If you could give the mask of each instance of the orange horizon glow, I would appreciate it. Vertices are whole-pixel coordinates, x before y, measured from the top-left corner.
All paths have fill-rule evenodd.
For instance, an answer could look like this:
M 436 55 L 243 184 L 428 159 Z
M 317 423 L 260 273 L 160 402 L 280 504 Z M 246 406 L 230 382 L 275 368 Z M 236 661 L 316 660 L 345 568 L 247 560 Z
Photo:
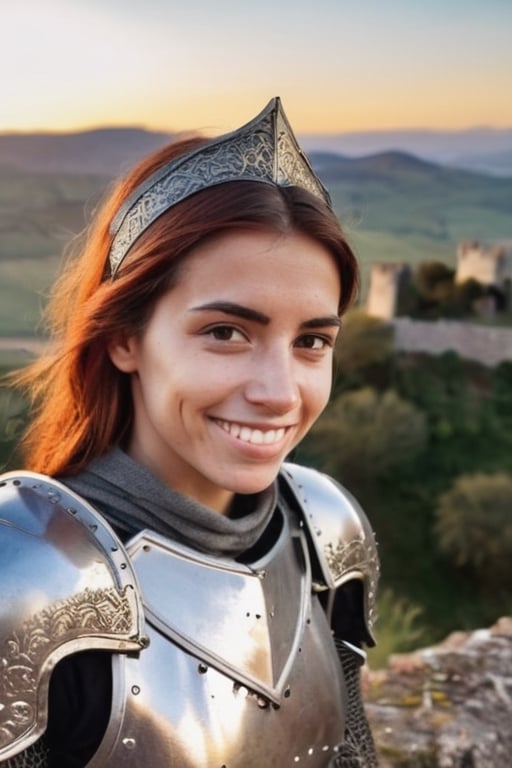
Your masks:
M 144 112 L 132 106 L 115 110 L 100 108 L 81 109 L 73 111 L 69 109 L 57 118 L 53 109 L 52 114 L 24 115 L 22 110 L 9 121 L 0 114 L 0 133 L 72 133 L 109 128 L 137 128 L 166 133 L 177 133 L 197 130 L 214 135 L 228 131 L 251 119 L 266 103 L 267 95 L 248 99 L 234 98 L 231 104 L 200 100 L 194 105 L 177 103 L 173 111 L 146 106 Z M 411 110 L 393 110 L 387 115 L 375 108 L 357 108 L 351 103 L 349 109 L 342 106 L 323 108 L 319 105 L 315 116 L 311 107 L 305 108 L 294 100 L 282 97 L 285 109 L 296 133 L 331 135 L 346 133 L 392 131 L 420 131 L 459 132 L 483 128 L 500 130 L 512 129 L 512 108 L 509 115 L 504 109 L 499 119 L 490 119 L 486 111 L 482 112 L 475 107 L 470 115 L 443 114 L 444 110 L 432 108 L 431 112 L 425 107 L 415 112 Z

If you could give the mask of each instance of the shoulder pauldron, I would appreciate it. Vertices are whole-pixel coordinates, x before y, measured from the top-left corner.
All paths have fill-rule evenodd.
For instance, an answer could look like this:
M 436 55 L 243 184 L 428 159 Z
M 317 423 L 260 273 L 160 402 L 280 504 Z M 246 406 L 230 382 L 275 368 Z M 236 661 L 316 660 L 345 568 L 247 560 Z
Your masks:
M 144 646 L 143 614 L 135 575 L 121 543 L 105 521 L 92 507 L 62 484 L 41 475 L 25 472 L 3 474 L 0 481 L 0 763 L 25 749 L 39 737 L 46 727 L 48 686 L 51 672 L 58 661 L 69 654 L 85 649 L 135 651 Z
M 329 590 L 332 596 L 338 588 L 350 580 L 357 579 L 362 583 L 364 598 L 364 617 L 369 643 L 373 645 L 373 627 L 376 616 L 375 600 L 379 573 L 379 561 L 374 533 L 364 512 L 351 494 L 328 476 L 315 470 L 291 463 L 284 463 L 282 471 L 282 476 L 297 502 L 302 525 L 307 533 L 314 562 L 315 589 L 319 592 Z

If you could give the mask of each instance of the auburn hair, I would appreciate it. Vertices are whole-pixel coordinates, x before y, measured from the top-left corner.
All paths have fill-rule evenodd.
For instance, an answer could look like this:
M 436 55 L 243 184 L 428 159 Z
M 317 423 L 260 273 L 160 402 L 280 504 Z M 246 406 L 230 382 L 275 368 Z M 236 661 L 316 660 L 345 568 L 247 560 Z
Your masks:
M 132 422 L 132 402 L 129 376 L 115 368 L 108 354 L 108 342 L 117 336 L 141 334 L 157 300 L 177 282 L 181 263 L 192 248 L 213 234 L 232 229 L 268 230 L 283 233 L 293 231 L 305 234 L 322 244 L 335 258 L 339 269 L 342 289 L 339 310 L 341 315 L 353 299 L 358 283 L 357 262 L 335 215 L 324 202 L 299 187 L 283 188 L 255 181 L 236 181 L 223 183 L 198 192 L 167 210 L 135 241 L 113 280 L 109 275 L 108 256 L 112 238 L 109 228 L 113 218 L 125 200 L 142 181 L 164 164 L 197 147 L 207 139 L 194 137 L 168 145 L 138 164 L 129 175 L 114 186 L 78 244 L 79 250 L 69 262 L 55 285 L 46 313 L 51 342 L 46 353 L 19 375 L 16 380 L 30 395 L 34 416 L 21 444 L 27 468 L 51 475 L 70 475 L 82 470 L 92 460 L 127 438 Z

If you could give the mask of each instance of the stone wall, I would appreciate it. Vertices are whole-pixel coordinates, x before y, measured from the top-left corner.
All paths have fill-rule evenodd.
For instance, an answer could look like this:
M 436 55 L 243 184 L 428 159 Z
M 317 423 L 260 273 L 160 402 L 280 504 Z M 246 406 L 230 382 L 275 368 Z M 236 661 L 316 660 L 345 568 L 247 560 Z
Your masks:
M 435 355 L 451 350 L 455 351 L 460 357 L 477 361 L 488 366 L 494 366 L 503 361 L 512 361 L 512 328 L 507 328 L 444 320 L 439 320 L 434 322 L 418 321 L 403 317 L 390 320 L 394 328 L 395 338 L 395 348 L 400 351 L 415 352 L 423 352 Z

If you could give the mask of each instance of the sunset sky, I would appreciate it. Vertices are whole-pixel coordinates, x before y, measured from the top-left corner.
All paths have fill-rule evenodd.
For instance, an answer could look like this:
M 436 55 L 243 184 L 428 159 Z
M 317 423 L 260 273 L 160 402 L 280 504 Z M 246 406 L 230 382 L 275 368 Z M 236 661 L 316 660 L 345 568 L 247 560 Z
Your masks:
M 280 95 L 296 132 L 338 132 L 419 127 L 453 129 L 481 126 L 512 127 L 512 0 L 285 0 L 35 0 L 0 0 L 0 132 L 19 130 L 76 130 L 98 126 L 133 125 L 170 131 L 198 128 L 216 132 L 230 129 L 251 118 L 274 95 Z

